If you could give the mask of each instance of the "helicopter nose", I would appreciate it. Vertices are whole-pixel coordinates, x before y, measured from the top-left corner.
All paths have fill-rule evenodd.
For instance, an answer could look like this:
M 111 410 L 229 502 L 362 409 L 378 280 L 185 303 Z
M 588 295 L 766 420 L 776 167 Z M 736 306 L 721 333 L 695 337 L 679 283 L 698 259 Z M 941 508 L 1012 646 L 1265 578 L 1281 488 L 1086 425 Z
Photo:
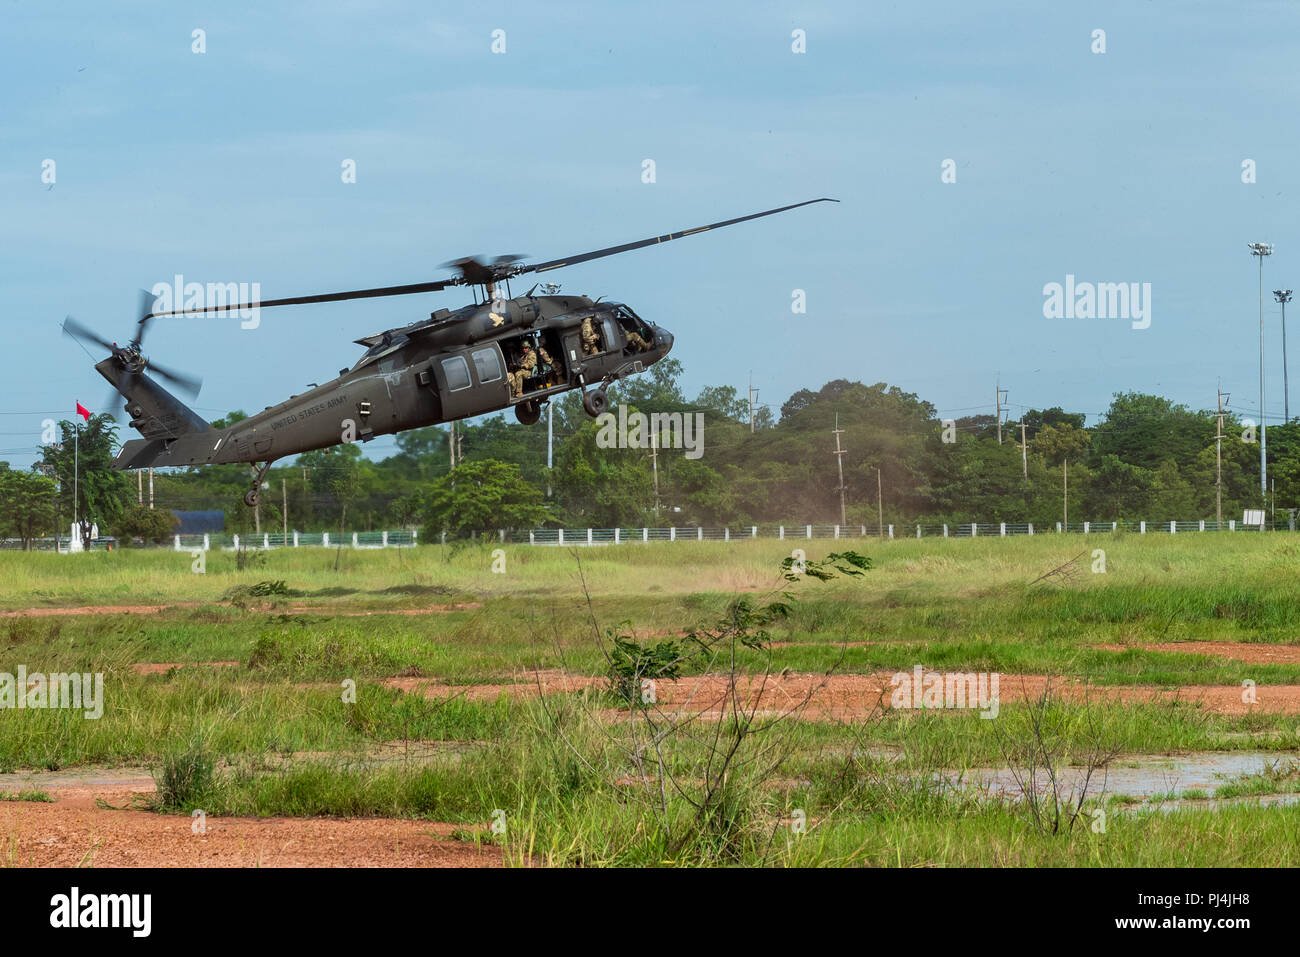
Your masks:
M 655 345 L 662 350 L 662 354 L 666 356 L 670 352 L 674 342 L 674 338 L 672 334 L 665 329 L 656 326 L 655 339 Z

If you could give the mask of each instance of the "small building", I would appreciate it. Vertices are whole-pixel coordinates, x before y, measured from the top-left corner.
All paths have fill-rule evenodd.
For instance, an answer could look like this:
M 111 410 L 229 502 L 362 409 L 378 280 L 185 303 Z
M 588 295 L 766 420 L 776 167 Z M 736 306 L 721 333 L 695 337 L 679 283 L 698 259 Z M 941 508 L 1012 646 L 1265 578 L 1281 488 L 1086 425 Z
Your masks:
M 224 531 L 224 524 L 225 514 L 223 510 L 189 511 L 170 510 L 180 523 L 175 532 L 182 535 L 211 533 Z

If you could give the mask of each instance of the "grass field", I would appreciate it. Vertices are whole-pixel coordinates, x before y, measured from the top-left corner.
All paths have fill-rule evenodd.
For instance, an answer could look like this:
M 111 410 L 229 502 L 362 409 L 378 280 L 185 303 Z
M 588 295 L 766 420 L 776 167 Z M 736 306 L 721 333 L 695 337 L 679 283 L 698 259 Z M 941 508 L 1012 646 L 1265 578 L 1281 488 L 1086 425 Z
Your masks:
M 505 547 L 502 573 L 495 544 L 372 551 L 293 549 L 245 558 L 210 552 L 199 575 L 188 552 L 126 550 L 70 556 L 0 552 L 0 672 L 104 674 L 103 717 L 92 721 L 72 709 L 0 710 L 0 774 L 147 766 L 159 784 L 146 803 L 156 815 L 413 818 L 453 825 L 456 840 L 501 847 L 508 863 L 609 865 L 784 864 L 912 866 L 955 865 L 1297 865 L 1300 737 L 1300 544 L 1285 534 L 1120 535 L 1087 537 L 643 544 L 576 549 Z M 976 710 L 882 707 L 881 681 L 919 665 L 930 671 L 1000 674 L 1003 701 L 992 721 Z M 607 682 L 616 635 L 647 649 L 667 642 L 677 670 L 654 674 L 662 700 L 629 704 Z M 1195 761 L 1259 755 L 1264 769 L 1182 789 L 1167 771 L 1147 788 L 1115 789 L 1122 769 L 1141 769 L 1166 756 Z M 874 565 L 860 577 L 782 579 L 788 544 L 819 560 L 836 547 L 865 553 Z M 789 613 L 763 626 L 753 612 L 789 592 Z M 711 636 L 708 654 L 680 636 L 699 628 Z M 990 774 L 1010 774 L 1011 787 L 989 785 Z

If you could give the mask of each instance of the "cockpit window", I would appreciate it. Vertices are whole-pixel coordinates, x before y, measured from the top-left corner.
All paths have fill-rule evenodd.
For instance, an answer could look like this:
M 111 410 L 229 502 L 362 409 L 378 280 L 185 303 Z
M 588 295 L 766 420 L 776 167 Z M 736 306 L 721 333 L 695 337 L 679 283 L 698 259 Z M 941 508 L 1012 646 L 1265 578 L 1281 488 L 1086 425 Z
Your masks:
M 409 337 L 401 334 L 395 335 L 385 333 L 382 339 L 370 348 L 354 366 L 355 369 L 367 364 L 384 355 L 394 352 L 408 343 Z
M 625 330 L 645 335 L 649 333 L 650 329 L 649 325 L 625 305 L 619 305 L 616 312 L 619 323 Z

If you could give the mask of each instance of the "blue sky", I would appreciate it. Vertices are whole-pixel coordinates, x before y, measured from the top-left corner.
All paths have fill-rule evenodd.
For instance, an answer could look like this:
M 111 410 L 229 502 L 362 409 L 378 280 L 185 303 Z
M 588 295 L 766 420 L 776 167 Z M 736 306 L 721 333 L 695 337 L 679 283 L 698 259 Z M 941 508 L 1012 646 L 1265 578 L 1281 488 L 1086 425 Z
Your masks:
M 778 408 L 792 391 L 840 377 L 902 386 L 954 416 L 992 411 L 995 376 L 1009 392 L 1011 412 L 1054 404 L 1096 415 L 1117 390 L 1155 391 L 1196 408 L 1212 407 L 1219 382 L 1243 415 L 1258 410 L 1258 274 L 1246 242 L 1274 242 L 1264 286 L 1300 286 L 1295 116 L 1300 115 L 1300 80 L 1293 66 L 1300 11 L 1285 2 L 961 3 L 514 4 L 510 3 L 40 4 L 5 0 L 0 52 L 0 321 L 10 349 L 0 417 L 0 459 L 30 465 L 45 417 L 70 417 L 74 400 L 102 409 L 108 390 L 80 348 L 57 329 L 69 312 L 113 339 L 129 339 L 136 288 L 162 281 L 260 282 L 264 298 L 442 278 L 441 262 L 467 254 L 524 253 L 538 261 L 825 195 L 842 200 L 556 273 L 565 291 L 619 299 L 673 331 L 689 394 L 710 383 L 745 387 L 751 370 L 762 401 Z M 466 301 L 463 290 L 438 295 L 265 311 L 256 331 L 225 318 L 161 320 L 149 331 L 148 353 L 206 378 L 195 407 L 210 419 L 232 408 L 261 409 L 355 361 L 354 339 Z M 1071 275 L 1088 282 L 1151 282 L 1152 326 L 1136 331 L 1125 321 L 1044 319 L 1042 286 Z M 1270 419 L 1281 419 L 1280 322 L 1270 296 L 1265 307 Z M 807 290 L 807 314 L 791 314 L 792 289 Z M 792 30 L 806 30 L 807 53 L 791 53 Z M 57 162 L 54 188 L 40 181 L 44 159 Z M 356 160 L 357 183 L 341 182 L 342 160 Z M 656 161 L 657 183 L 641 183 L 643 159 Z M 206 54 L 192 53 L 192 30 L 206 30 Z M 1093 30 L 1106 30 L 1106 53 L 1091 53 Z M 957 183 L 940 182 L 943 160 L 955 161 Z M 506 31 L 506 53 L 490 52 L 495 29 Z M 1255 160 L 1257 182 L 1241 182 L 1245 159 Z M 393 449 L 384 439 L 366 447 L 377 458 Z

